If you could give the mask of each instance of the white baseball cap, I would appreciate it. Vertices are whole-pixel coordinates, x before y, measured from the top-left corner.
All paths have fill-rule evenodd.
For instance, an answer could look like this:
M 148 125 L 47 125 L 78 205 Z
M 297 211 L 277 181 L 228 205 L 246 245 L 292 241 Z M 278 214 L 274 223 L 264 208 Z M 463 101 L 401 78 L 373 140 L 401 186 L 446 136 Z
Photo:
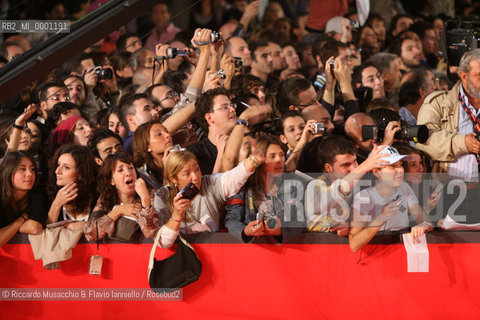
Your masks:
M 409 160 L 411 156 L 405 155 L 400 155 L 397 149 L 393 147 L 389 146 L 385 146 L 385 148 L 380 152 L 382 153 L 386 153 L 390 155 L 380 158 L 383 160 L 389 162 L 389 164 L 393 164 L 401 160 Z M 376 148 L 380 148 L 384 146 L 383 145 L 381 145 Z
M 341 34 L 343 33 L 342 26 L 342 21 L 346 18 L 339 16 L 335 16 L 337 17 L 334 17 L 329 20 L 328 21 L 325 27 L 325 31 L 324 31 L 326 34 L 330 32 L 335 32 L 339 34 Z

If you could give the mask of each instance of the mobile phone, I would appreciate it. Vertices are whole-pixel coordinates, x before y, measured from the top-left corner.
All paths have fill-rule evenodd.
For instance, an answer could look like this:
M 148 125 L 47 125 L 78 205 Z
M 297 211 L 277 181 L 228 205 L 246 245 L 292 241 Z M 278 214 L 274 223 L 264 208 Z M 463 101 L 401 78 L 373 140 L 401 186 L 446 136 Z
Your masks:
M 443 190 L 444 187 L 443 184 L 439 184 L 433 192 L 432 195 L 433 198 L 435 198 L 441 194 Z
M 189 200 L 193 199 L 199 192 L 199 190 L 194 183 L 191 183 L 189 184 L 183 188 L 182 189 L 182 190 L 178 193 L 182 195 L 182 198 Z

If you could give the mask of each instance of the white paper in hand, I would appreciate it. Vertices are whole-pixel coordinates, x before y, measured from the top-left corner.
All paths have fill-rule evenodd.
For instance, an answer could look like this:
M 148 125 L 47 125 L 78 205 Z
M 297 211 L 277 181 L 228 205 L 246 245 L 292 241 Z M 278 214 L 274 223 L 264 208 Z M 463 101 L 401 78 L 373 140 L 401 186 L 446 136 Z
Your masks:
M 421 243 L 414 243 L 410 232 L 406 234 L 403 234 L 403 240 L 404 244 L 407 254 L 408 272 L 429 272 L 429 253 L 425 233 L 419 239 Z

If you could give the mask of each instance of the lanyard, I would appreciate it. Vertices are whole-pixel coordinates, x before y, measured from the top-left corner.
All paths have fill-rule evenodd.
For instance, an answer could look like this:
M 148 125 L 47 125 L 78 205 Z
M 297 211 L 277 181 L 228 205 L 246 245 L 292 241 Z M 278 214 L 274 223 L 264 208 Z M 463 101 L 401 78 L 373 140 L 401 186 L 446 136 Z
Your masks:
M 459 99 L 461 104 L 463 108 L 470 118 L 473 123 L 474 127 L 474 132 L 478 134 L 480 134 L 480 119 L 474 116 L 473 112 L 469 109 L 464 100 L 460 92 L 459 95 Z
M 459 93 L 459 99 L 461 104 L 463 108 L 470 118 L 473 123 L 473 130 L 476 134 L 478 140 L 480 137 L 480 119 L 474 116 L 473 112 L 469 109 L 464 100 L 460 92 Z M 479 172 L 480 170 L 480 154 L 475 154 L 476 156 L 477 163 L 479 166 Z

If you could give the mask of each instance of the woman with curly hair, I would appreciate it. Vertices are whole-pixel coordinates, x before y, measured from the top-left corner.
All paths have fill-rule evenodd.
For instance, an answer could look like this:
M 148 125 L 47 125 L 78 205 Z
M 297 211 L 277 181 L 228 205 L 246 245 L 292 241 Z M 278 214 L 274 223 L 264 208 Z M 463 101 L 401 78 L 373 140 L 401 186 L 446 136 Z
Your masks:
M 82 221 L 87 221 L 96 198 L 95 189 L 97 167 L 90 151 L 87 147 L 76 145 L 64 145 L 58 149 L 49 166 L 51 168 L 49 177 L 48 190 L 50 197 L 53 201 L 48 214 L 47 222 L 52 223 L 65 220 Z M 78 224 L 79 227 L 83 227 L 83 224 Z
M 158 215 L 152 205 L 153 194 L 151 194 L 144 180 L 140 178 L 137 180 L 137 174 L 131 156 L 123 152 L 107 156 L 99 170 L 98 179 L 99 198 L 90 218 L 84 230 L 87 241 L 94 241 L 103 238 L 107 234 L 110 236 L 114 235 L 116 239 L 130 241 L 133 233 L 127 235 L 116 232 L 120 223 L 125 226 L 138 223 L 145 237 L 149 238 L 153 237 L 158 226 Z M 136 228 L 132 229 L 136 232 Z

